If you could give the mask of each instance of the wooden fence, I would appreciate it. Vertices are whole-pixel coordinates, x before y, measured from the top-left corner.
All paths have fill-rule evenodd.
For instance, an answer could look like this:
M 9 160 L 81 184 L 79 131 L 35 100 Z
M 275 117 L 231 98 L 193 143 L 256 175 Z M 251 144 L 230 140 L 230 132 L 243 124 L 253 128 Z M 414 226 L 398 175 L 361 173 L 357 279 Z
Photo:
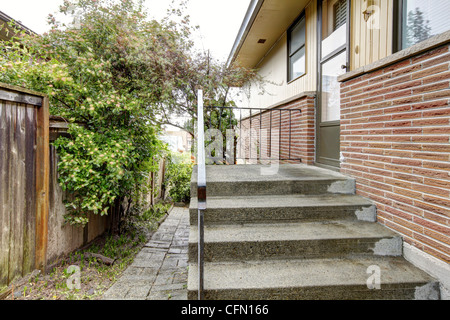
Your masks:
M 0 284 L 6 284 L 19 277 L 37 268 L 44 269 L 46 264 L 48 206 L 49 166 L 48 152 L 49 148 L 48 105 L 48 99 L 41 94 L 12 86 L 0 84 Z
M 112 209 L 108 216 L 90 215 L 88 224 L 83 228 L 69 225 L 64 223 L 65 208 L 64 201 L 68 196 L 61 188 L 58 182 L 58 154 L 51 144 L 58 136 L 67 134 L 68 125 L 63 119 L 49 116 L 48 98 L 41 94 L 21 88 L 0 83 L 0 285 L 6 285 L 36 269 L 45 271 L 61 257 L 84 246 L 111 228 L 115 218 L 114 212 L 119 210 Z M 150 192 L 142 195 L 142 200 L 152 206 L 159 198 L 164 197 L 162 184 L 165 170 L 165 161 L 162 160 L 158 173 L 153 173 L 149 176 Z M 153 191 L 158 189 L 158 195 Z

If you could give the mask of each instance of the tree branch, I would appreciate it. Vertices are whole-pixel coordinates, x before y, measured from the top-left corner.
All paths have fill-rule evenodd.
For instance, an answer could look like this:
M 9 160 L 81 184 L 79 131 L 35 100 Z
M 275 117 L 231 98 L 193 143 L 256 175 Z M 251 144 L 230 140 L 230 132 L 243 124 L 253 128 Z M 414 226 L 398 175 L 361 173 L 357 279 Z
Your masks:
M 168 125 L 170 125 L 178 128 L 183 130 L 184 131 L 188 132 L 192 137 L 194 137 L 194 133 L 184 127 L 181 126 L 175 123 L 169 122 L 171 121 L 165 121 L 167 122 L 163 122 L 163 124 Z

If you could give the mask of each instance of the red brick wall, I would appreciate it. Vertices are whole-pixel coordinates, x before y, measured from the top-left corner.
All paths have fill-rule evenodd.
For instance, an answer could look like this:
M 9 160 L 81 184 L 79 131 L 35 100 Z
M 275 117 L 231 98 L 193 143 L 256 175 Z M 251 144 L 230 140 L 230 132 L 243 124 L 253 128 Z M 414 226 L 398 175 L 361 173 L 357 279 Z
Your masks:
M 341 172 L 356 178 L 358 194 L 368 197 L 376 202 L 379 222 L 403 235 L 406 242 L 448 263 L 450 262 L 450 108 L 450 72 L 449 68 L 450 56 L 449 46 L 447 45 L 356 77 L 341 84 L 341 150 L 343 158 Z
M 315 120 L 314 116 L 315 96 L 306 96 L 290 103 L 271 109 L 260 114 L 257 110 L 252 114 L 256 114 L 251 117 L 252 143 L 254 145 L 256 141 L 260 141 L 259 137 L 261 132 L 262 139 L 258 147 L 253 146 L 251 157 L 253 158 L 257 157 L 261 159 L 270 159 L 274 154 L 279 155 L 281 159 L 300 159 L 303 164 L 313 164 L 315 155 L 314 137 L 315 133 Z M 250 118 L 246 118 L 239 124 L 243 131 L 237 143 L 238 157 L 245 157 L 250 158 L 250 142 L 249 133 L 244 134 L 244 130 L 250 130 Z M 298 163 L 301 161 L 295 160 L 290 161 L 281 161 L 287 163 Z M 256 160 L 250 161 L 246 163 L 256 163 Z M 260 151 L 260 155 L 254 155 Z

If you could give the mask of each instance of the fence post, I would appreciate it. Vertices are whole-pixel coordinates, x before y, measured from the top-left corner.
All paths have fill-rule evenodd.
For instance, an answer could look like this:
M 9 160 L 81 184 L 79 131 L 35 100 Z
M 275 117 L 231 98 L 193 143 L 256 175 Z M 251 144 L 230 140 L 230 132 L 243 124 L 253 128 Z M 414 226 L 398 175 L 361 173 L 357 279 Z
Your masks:
M 42 106 L 38 109 L 37 120 L 37 130 L 36 141 L 37 145 L 36 160 L 36 230 L 35 263 L 35 267 L 45 273 L 46 264 L 47 260 L 48 228 L 49 200 L 49 116 L 49 101 L 48 97 L 44 97 Z

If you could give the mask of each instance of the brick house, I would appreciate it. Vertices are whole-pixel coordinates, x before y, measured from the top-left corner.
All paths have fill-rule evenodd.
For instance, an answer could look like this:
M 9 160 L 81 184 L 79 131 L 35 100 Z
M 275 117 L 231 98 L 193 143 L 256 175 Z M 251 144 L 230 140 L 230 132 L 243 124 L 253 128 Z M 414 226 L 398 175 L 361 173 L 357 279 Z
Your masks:
M 292 120 L 299 134 L 293 140 L 281 140 L 280 149 L 287 148 L 287 143 L 303 163 L 341 172 L 356 179 L 356 193 L 371 200 L 377 205 L 377 221 L 401 235 L 404 240 L 403 253 L 406 259 L 439 279 L 443 286 L 444 297 L 450 297 L 450 94 L 450 21 L 447 14 L 450 4 L 449 0 L 285 0 L 252 0 L 229 57 L 228 64 L 254 68 L 268 81 L 263 95 L 252 84 L 244 85 L 243 90 L 247 93 L 237 106 L 246 108 L 283 109 L 302 110 L 301 116 Z M 264 126 L 264 112 L 249 118 Z

